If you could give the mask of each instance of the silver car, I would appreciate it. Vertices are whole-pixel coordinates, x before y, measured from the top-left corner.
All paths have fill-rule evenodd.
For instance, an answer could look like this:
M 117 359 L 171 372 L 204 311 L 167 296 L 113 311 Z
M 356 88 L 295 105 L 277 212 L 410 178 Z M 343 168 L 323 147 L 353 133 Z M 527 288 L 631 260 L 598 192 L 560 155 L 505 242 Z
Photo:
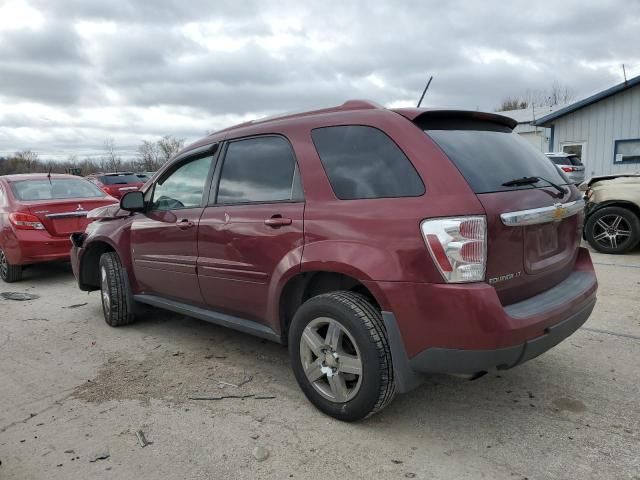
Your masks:
M 585 168 L 579 157 L 574 154 L 571 154 L 563 152 L 549 152 L 544 154 L 553 161 L 559 170 L 561 170 L 571 183 L 578 185 L 584 181 L 585 177 Z

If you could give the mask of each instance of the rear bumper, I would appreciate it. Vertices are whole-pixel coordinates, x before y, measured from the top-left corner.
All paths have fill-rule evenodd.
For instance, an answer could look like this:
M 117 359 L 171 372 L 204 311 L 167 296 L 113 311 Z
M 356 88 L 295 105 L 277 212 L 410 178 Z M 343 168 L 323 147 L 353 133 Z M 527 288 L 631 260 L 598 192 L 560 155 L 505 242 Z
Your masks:
M 593 310 L 596 300 L 597 282 L 588 252 L 581 248 L 575 269 L 569 277 L 551 289 L 521 302 L 504 307 L 500 302 L 494 288 L 486 284 L 446 285 L 412 284 L 386 285 L 387 289 L 382 288 L 387 300 L 383 313 L 383 317 L 390 343 L 397 387 L 400 392 L 408 391 L 420 383 L 422 373 L 475 374 L 493 369 L 508 369 L 538 356 L 567 338 L 585 322 Z
M 546 329 L 543 335 L 514 346 L 491 350 L 464 350 L 433 348 L 424 351 L 410 360 L 412 370 L 423 372 L 449 372 L 463 374 L 472 374 L 493 369 L 508 369 L 534 358 L 550 349 L 572 334 L 585 323 L 594 308 L 596 301 L 594 297 L 582 309 L 565 320 Z
M 48 232 L 40 230 L 17 230 L 7 237 L 4 250 L 10 263 L 17 265 L 26 265 L 51 261 L 68 260 L 70 255 L 71 243 L 68 237 L 53 237 Z

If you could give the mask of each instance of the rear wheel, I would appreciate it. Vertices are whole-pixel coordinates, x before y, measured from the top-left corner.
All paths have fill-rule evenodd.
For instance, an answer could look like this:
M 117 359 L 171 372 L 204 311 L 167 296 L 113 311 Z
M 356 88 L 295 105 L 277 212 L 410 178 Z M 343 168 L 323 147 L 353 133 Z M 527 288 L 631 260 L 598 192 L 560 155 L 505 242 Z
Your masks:
M 301 388 L 309 400 L 324 413 L 344 421 L 355 421 L 376 413 L 390 403 L 395 393 L 391 355 L 380 312 L 362 295 L 347 291 L 340 291 L 317 296 L 304 303 L 295 314 L 289 333 L 289 350 L 295 376 Z
M 7 283 L 11 283 L 19 281 L 22 279 L 22 266 L 18 265 L 14 265 L 10 264 L 4 252 L 0 249 L 0 277 L 3 281 Z
M 101 298 L 104 317 L 107 324 L 115 327 L 129 324 L 133 321 L 134 317 L 133 303 L 126 275 L 127 275 L 120 262 L 118 255 L 114 252 L 105 252 L 100 258 L 99 269 L 101 288 Z
M 640 219 L 631 211 L 622 207 L 613 206 L 599 209 L 590 216 L 585 225 L 585 236 L 591 246 L 599 252 L 613 254 L 620 254 L 625 253 L 631 250 L 637 245 L 640 240 Z

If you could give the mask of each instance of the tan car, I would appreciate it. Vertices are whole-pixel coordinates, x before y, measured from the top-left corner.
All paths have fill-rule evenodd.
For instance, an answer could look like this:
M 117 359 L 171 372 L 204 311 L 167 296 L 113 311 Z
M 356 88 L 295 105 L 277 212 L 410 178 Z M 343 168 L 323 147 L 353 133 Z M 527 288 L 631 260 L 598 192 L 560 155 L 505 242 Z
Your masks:
M 640 241 L 640 174 L 625 174 L 594 177 L 580 185 L 580 190 L 585 191 L 585 197 L 587 202 L 586 211 L 586 220 L 584 230 L 584 236 L 593 248 L 602 253 L 617 254 L 625 253 L 635 248 Z

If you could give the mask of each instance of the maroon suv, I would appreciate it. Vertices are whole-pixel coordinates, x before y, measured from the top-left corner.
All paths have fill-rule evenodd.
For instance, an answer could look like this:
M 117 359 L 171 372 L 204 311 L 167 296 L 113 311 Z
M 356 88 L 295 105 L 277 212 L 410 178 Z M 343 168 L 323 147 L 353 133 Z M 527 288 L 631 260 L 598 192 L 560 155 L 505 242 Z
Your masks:
M 405 392 L 416 386 L 424 373 L 443 372 L 476 376 L 494 368 L 505 370 L 539 355 L 569 336 L 585 322 L 595 305 L 597 282 L 588 251 L 580 247 L 584 203 L 579 193 L 545 156 L 512 132 L 514 120 L 496 114 L 446 110 L 404 109 L 389 110 L 368 102 L 350 101 L 339 107 L 245 123 L 213 134 L 186 148 L 139 191 L 125 194 L 118 207 L 93 210 L 97 220 L 84 233 L 73 236 L 72 264 L 81 290 L 101 290 L 105 320 L 114 327 L 132 322 L 136 302 L 172 310 L 288 345 L 295 376 L 307 398 L 322 411 L 342 420 L 357 420 L 384 408 L 397 392 Z

